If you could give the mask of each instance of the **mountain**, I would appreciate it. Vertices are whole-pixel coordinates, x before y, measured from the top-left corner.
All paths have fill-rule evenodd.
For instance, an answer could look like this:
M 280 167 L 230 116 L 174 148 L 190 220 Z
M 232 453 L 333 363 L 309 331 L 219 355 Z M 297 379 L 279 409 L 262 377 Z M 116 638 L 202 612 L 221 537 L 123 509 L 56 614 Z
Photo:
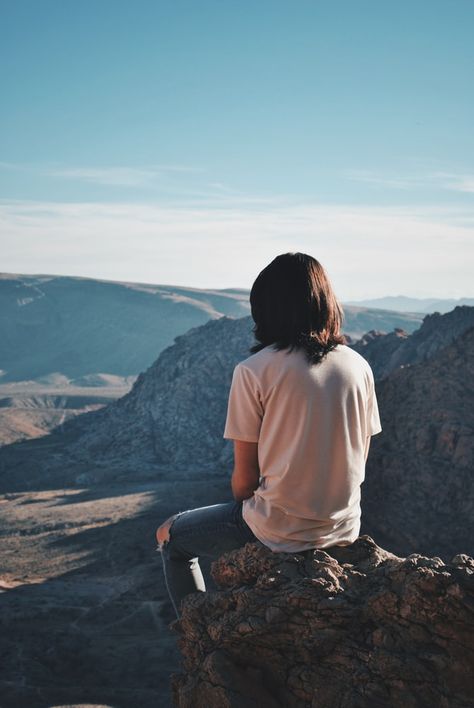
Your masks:
M 383 378 L 399 367 L 407 366 L 427 360 L 442 348 L 446 346 L 470 327 L 474 325 L 474 307 L 458 306 L 451 312 L 442 315 L 435 313 L 424 317 L 421 327 L 410 335 L 405 331 L 398 328 L 388 334 L 372 330 L 351 346 L 366 358 L 372 366 L 376 379 Z
M 474 551 L 474 341 L 473 325 L 447 346 L 431 354 L 431 359 L 395 370 L 376 386 L 383 432 L 372 439 L 362 496 L 363 533 L 368 533 L 397 554 L 416 548 L 419 553 L 435 552 L 440 555 L 456 551 L 472 555 Z M 438 317 L 438 325 L 442 328 L 443 320 L 447 315 Z
M 423 315 L 412 313 L 399 313 L 387 310 L 360 307 L 344 304 L 344 318 L 342 330 L 351 342 L 355 341 L 362 337 L 366 332 L 372 329 L 380 330 L 386 333 L 390 332 L 396 328 L 401 328 L 410 333 L 416 330 L 420 325 L 423 319 Z
M 445 313 L 453 309 L 457 306 L 474 306 L 474 298 L 445 299 L 435 298 L 412 298 L 401 295 L 371 299 L 367 299 L 358 301 L 348 301 L 348 305 L 361 306 L 369 308 L 378 308 L 400 312 L 423 313 L 432 313 L 434 312 Z
M 214 472 L 228 468 L 232 454 L 232 444 L 222 438 L 228 395 L 234 366 L 248 355 L 253 339 L 251 317 L 234 319 L 223 316 L 175 338 L 175 344 L 163 351 L 155 362 L 137 378 L 130 392 L 106 407 L 67 421 L 45 438 L 16 443 L 0 449 L 0 489 L 27 488 L 38 483 L 43 487 L 66 484 L 105 482 L 122 478 L 163 478 L 170 474 L 195 474 L 195 470 Z
M 230 473 L 232 465 L 232 442 L 222 438 L 229 389 L 235 364 L 247 356 L 253 340 L 251 317 L 236 319 L 220 317 L 179 336 L 135 382 L 130 392 L 106 407 L 69 420 L 45 438 L 13 444 L 0 449 L 0 490 L 8 491 L 145 480 L 172 480 L 185 485 L 187 480 L 208 478 L 211 484 Z M 424 360 L 394 370 L 376 384 L 383 429 L 373 440 L 363 495 L 367 532 L 389 547 L 403 553 L 430 546 L 430 552 L 470 551 L 466 546 L 473 513 L 472 452 L 469 441 L 473 437 L 471 367 L 474 345 L 472 339 L 472 308 L 461 307 L 446 315 L 427 318 L 418 332 L 406 337 L 385 335 L 406 347 L 412 337 L 415 343 L 407 350 Z M 437 520 L 442 519 L 445 531 L 440 535 Z
M 0 446 L 26 439 L 43 436 L 70 418 L 104 406 L 128 391 L 134 378 L 156 360 L 157 356 L 181 334 L 193 327 L 223 316 L 240 317 L 249 313 L 249 290 L 235 288 L 217 290 L 100 280 L 68 276 L 0 274 Z M 344 330 L 351 342 L 372 328 L 389 331 L 395 327 L 402 327 L 411 332 L 420 324 L 422 316 L 347 306 L 345 310 Z
M 77 277 L 45 275 L 0 274 L 0 374 L 2 383 L 35 379 L 46 375 L 57 374 L 73 379 L 102 372 L 123 377 L 135 376 L 152 364 L 163 349 L 173 344 L 174 338 L 207 321 L 225 316 L 238 318 L 249 314 L 249 292 L 242 289 L 209 290 L 177 286 L 108 281 Z M 344 332 L 355 340 L 371 329 L 390 331 L 397 326 L 410 332 L 418 327 L 422 318 L 418 315 L 347 306 L 345 310 Z
M 0 276 L 0 367 L 3 371 L 2 382 L 35 379 L 58 371 L 70 379 L 100 372 L 122 376 L 136 375 L 152 363 L 163 349 L 173 343 L 174 337 L 197 325 L 224 315 L 240 317 L 248 313 L 248 307 L 245 295 L 210 290 L 97 280 L 87 278 L 40 275 L 31 276 L 4 274 Z

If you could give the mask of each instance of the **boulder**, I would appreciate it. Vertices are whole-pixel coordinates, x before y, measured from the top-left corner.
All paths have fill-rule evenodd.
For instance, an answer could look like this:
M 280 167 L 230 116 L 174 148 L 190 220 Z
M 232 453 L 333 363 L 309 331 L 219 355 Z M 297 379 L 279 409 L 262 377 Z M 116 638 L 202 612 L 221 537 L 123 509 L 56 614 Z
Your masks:
M 351 546 L 312 550 L 296 554 L 275 552 L 256 542 L 222 556 L 211 567 L 217 591 L 190 594 L 184 601 L 181 619 L 173 622 L 183 659 L 182 673 L 172 676 L 173 704 L 180 708 L 310 708 L 354 707 L 452 708 L 472 706 L 474 691 L 474 631 L 473 621 L 474 559 L 459 553 L 449 562 L 415 553 L 403 558 L 382 549 L 367 535 L 360 536 Z

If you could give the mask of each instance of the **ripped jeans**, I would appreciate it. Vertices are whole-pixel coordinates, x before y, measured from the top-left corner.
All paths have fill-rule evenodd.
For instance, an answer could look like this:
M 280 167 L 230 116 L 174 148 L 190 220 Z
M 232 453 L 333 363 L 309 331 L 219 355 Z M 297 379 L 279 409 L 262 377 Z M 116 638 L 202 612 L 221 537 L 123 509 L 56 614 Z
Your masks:
M 206 584 L 212 584 L 212 580 L 208 574 L 206 583 L 199 562 L 199 558 L 214 560 L 226 552 L 243 546 L 248 542 L 260 543 L 244 520 L 242 514 L 242 502 L 233 501 L 179 512 L 169 529 L 169 541 L 165 542 L 160 548 L 166 585 L 173 607 L 179 619 L 182 598 L 191 593 L 206 590 Z

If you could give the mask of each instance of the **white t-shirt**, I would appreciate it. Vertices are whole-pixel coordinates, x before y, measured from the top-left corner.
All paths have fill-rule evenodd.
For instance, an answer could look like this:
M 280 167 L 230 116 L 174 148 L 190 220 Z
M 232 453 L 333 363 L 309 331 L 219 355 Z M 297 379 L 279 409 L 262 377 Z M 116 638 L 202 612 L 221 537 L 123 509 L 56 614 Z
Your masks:
M 260 472 L 260 483 L 253 496 L 243 501 L 243 517 L 258 539 L 273 550 L 294 552 L 308 549 L 350 544 L 358 537 L 360 529 L 360 486 L 365 476 L 365 455 L 367 438 L 382 431 L 371 366 L 362 356 L 346 345 L 337 345 L 319 364 L 309 365 L 301 349 L 279 351 L 270 345 L 235 365 L 229 396 L 224 438 L 258 442 L 258 457 Z

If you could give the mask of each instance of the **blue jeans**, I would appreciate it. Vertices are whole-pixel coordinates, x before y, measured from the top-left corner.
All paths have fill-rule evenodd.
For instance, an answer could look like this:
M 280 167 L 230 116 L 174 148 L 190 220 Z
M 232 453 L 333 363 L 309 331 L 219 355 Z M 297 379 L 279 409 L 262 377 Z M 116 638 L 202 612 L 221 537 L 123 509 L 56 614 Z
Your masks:
M 179 619 L 181 602 L 184 597 L 193 592 L 206 590 L 206 584 L 199 562 L 200 557 L 214 560 L 226 552 L 243 546 L 248 542 L 260 543 L 242 517 L 242 502 L 233 501 L 189 510 L 179 513 L 171 525 L 169 532 L 169 541 L 163 544 L 161 550 L 166 587 L 176 614 Z

